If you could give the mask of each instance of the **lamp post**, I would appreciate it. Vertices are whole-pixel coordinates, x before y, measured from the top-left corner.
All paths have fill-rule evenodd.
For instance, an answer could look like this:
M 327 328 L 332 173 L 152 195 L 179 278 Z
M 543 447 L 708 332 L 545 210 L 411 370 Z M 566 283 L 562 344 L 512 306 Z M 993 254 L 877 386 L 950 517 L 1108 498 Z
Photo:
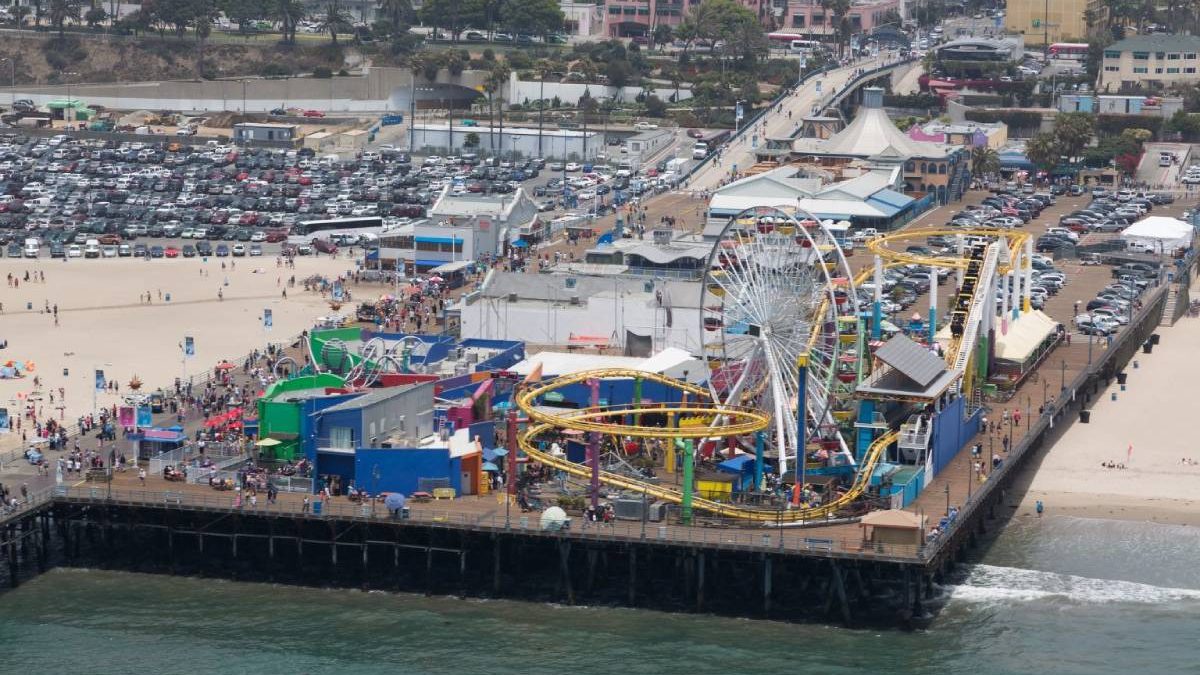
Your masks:
M 1088 370 L 1090 371 L 1092 362 L 1094 325 L 1094 315 L 1089 311 L 1088 317 L 1089 321 L 1088 338 Z
M 379 466 L 377 463 L 373 465 L 372 472 L 372 477 L 373 481 L 372 485 L 371 504 L 371 514 L 373 518 L 375 514 L 375 509 L 378 493 L 378 486 L 381 476 L 381 471 Z
M 72 120 L 69 118 L 74 117 L 72 103 L 72 84 L 69 78 L 79 75 L 77 72 L 65 72 L 60 75 L 67 78 L 67 105 L 64 111 L 64 122 L 69 125 Z
M 1060 370 L 1061 374 L 1061 381 L 1060 392 L 1065 392 L 1065 377 L 1066 363 L 1064 358 L 1061 362 L 1061 366 Z
M 9 58 L 0 59 L 0 63 L 7 62 L 10 64 L 11 69 L 10 92 L 10 107 L 15 106 L 15 70 L 16 64 L 14 59 Z
M 944 490 L 946 499 L 946 509 L 945 513 L 947 517 L 949 516 L 950 506 L 950 488 L 948 480 L 944 486 Z

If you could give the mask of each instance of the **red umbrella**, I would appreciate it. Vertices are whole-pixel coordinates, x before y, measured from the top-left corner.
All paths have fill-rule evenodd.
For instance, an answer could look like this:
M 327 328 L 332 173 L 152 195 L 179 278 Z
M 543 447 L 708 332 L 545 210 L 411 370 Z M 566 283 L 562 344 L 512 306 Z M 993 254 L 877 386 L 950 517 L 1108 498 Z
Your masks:
M 229 370 L 234 368 L 235 366 L 227 361 L 222 361 L 224 362 L 219 363 L 215 368 L 219 370 Z

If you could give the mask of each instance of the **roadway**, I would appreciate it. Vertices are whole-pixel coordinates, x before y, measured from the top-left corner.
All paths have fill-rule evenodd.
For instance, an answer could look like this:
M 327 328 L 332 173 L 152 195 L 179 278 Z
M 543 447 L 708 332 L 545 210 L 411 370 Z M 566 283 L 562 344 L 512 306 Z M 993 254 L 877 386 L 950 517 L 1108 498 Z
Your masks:
M 1187 165 L 1191 151 L 1191 145 L 1184 143 L 1147 143 L 1136 173 L 1136 180 L 1154 188 L 1161 187 L 1173 188 L 1177 186 L 1182 168 Z M 1159 167 L 1159 158 L 1162 151 L 1172 152 L 1177 160 L 1167 167 Z
M 723 148 L 722 157 L 710 161 L 689 179 L 688 188 L 695 190 L 711 190 L 717 188 L 735 171 L 744 171 L 755 164 L 753 140 L 761 144 L 768 138 L 792 136 L 799 128 L 804 117 L 811 114 L 814 105 L 851 80 L 857 70 L 882 65 L 884 57 L 877 56 L 831 71 L 824 76 L 809 80 L 764 114 L 755 124 L 755 129 L 742 135 Z

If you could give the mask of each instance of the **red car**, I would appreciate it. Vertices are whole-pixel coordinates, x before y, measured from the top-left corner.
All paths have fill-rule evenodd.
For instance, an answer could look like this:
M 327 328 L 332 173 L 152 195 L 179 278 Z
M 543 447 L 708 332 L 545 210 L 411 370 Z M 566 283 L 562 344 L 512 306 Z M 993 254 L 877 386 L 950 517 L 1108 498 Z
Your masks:
M 325 117 L 325 113 L 321 111 L 317 110 L 310 109 L 303 112 L 303 116 L 307 118 L 321 118 Z
M 164 252 L 165 258 L 177 258 L 180 254 L 180 250 L 174 247 L 167 247 Z

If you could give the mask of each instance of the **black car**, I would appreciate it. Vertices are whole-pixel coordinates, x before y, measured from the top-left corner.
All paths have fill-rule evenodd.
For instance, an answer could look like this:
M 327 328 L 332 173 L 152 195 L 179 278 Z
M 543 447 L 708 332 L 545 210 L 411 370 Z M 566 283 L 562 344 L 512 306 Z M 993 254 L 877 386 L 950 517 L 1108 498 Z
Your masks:
M 211 256 L 213 252 L 212 247 L 207 241 L 202 240 L 196 243 L 196 250 L 199 255 L 204 256 Z
M 133 246 L 134 256 L 137 257 L 145 257 L 148 252 L 148 247 L 144 244 L 138 243 Z
M 197 252 L 196 247 L 191 244 L 184 244 L 181 251 L 183 257 L 188 258 L 194 257 Z
M 18 258 L 22 257 L 23 251 L 21 245 L 15 242 L 9 244 L 7 248 L 7 254 L 9 257 Z
M 229 247 L 223 244 L 216 246 L 215 253 L 217 257 L 228 257 L 230 253 Z
M 149 254 L 151 258 L 162 258 L 164 255 L 164 250 L 162 246 L 155 245 L 149 248 Z

